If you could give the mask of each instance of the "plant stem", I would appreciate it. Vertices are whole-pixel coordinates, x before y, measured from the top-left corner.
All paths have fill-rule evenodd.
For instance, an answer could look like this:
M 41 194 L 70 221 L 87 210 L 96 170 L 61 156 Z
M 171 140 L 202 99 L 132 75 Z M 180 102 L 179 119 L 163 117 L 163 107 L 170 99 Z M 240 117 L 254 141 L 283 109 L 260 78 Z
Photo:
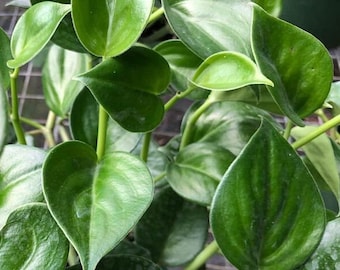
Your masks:
M 216 253 L 218 252 L 219 248 L 216 241 L 215 240 L 210 243 L 210 244 L 206 246 L 204 250 L 183 270 L 194 270 L 198 269 L 203 265 L 204 265 L 207 260 Z
M 289 120 L 288 119 L 286 126 L 283 137 L 287 140 L 289 139 L 291 131 L 293 127 L 293 122 Z
M 177 92 L 164 106 L 164 108 L 165 112 L 169 111 L 176 103 L 177 102 L 181 99 L 185 97 L 191 93 L 192 91 L 196 89 L 196 87 L 189 87 L 189 88 L 182 92 Z
M 163 179 L 166 175 L 166 172 L 164 172 L 158 175 L 158 176 L 154 178 L 154 183 L 156 183 Z
M 193 131 L 193 127 L 194 127 L 198 119 L 209 107 L 213 102 L 213 101 L 208 98 L 209 99 L 206 99 L 204 103 L 190 116 L 188 120 L 185 128 L 183 134 L 180 146 L 180 150 L 184 148 L 187 144 L 188 145 L 192 136 Z
M 340 124 L 340 115 L 337 115 L 337 116 L 331 119 L 306 136 L 299 140 L 293 143 L 292 144 L 291 146 L 295 149 L 297 149 L 313 140 L 314 139 L 319 136 L 326 132 L 328 130 Z
M 148 24 L 150 24 L 154 22 L 160 18 L 164 13 L 164 10 L 162 6 L 161 8 L 159 8 L 150 15 L 148 22 Z
M 49 111 L 49 112 L 46 123 L 44 130 L 44 133 L 48 146 L 51 147 L 55 146 L 55 140 L 53 136 L 53 129 L 55 125 L 56 117 L 56 115 L 51 111 Z
M 17 68 L 10 74 L 11 88 L 11 108 L 11 118 L 15 133 L 19 144 L 26 144 L 25 134 L 21 125 L 19 112 L 18 101 L 18 97 L 17 80 L 19 73 L 19 68 Z
M 143 144 L 141 154 L 140 153 L 141 159 L 145 162 L 147 162 L 148 156 L 150 145 L 151 140 L 152 136 L 152 132 L 148 132 L 144 134 Z
M 105 152 L 106 140 L 107 129 L 108 115 L 107 113 L 101 105 L 99 107 L 99 122 L 98 129 L 97 148 L 97 155 L 99 161 L 103 156 Z

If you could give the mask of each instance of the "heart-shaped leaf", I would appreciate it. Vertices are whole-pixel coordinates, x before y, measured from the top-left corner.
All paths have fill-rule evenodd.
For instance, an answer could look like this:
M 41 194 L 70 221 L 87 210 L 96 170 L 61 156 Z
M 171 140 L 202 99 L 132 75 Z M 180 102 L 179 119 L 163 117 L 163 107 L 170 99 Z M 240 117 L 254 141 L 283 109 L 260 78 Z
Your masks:
M 43 200 L 43 197 L 41 183 L 41 170 L 42 164 L 45 158 L 45 152 L 37 148 L 20 145 L 6 145 L 0 157 L 0 228 L 2 228 L 11 212 L 18 207 L 24 204 L 32 202 L 38 202 Z
M 241 153 L 228 169 L 216 192 L 211 209 L 211 224 L 215 238 L 224 255 L 239 269 L 294 269 L 305 261 L 316 248 L 322 236 L 325 226 L 325 211 L 322 199 L 315 183 L 312 177 L 300 158 L 288 143 L 265 119 L 261 126 Z
M 125 53 L 113 59 L 107 59 L 97 66 L 88 72 L 78 77 L 91 91 L 97 100 L 105 109 L 113 119 L 117 121 L 122 127 L 130 131 L 137 132 L 144 132 L 152 130 L 161 122 L 164 112 L 164 106 L 162 100 L 157 96 L 165 90 L 170 80 L 170 69 L 165 59 L 152 50 L 139 46 L 135 46 Z
M 88 51 L 97 56 L 102 56 L 106 58 L 118 55 L 127 50 L 138 39 L 145 27 L 153 6 L 153 0 L 111 0 L 95 2 L 91 0 L 72 0 L 72 16 L 76 32 L 80 41 Z
M 69 244 L 66 238 L 50 214 L 45 204 L 39 203 L 27 204 L 15 210 L 9 217 L 6 225 L 2 230 L 0 236 L 0 258 L 0 269 L 64 269 L 66 264 Z
M 338 269 L 340 265 L 340 220 L 338 217 L 337 219 L 330 221 L 327 225 L 321 241 L 318 247 L 312 255 L 301 269 L 309 270 L 330 269 Z
M 229 150 L 231 152 L 235 155 L 238 155 L 239 153 L 247 143 L 250 138 L 258 128 L 261 122 L 261 116 L 274 124 L 276 124 L 272 117 L 266 112 L 253 106 L 239 102 L 216 102 L 211 105 L 200 117 L 197 121 L 194 129 L 193 129 L 191 142 L 209 142 Z M 195 105 L 186 113 L 189 114 L 198 106 Z
M 14 59 L 7 62 L 7 65 L 12 68 L 17 68 L 27 63 L 39 53 L 46 45 L 54 33 L 63 17 L 71 11 L 71 6 L 67 4 L 63 4 L 47 1 L 34 5 L 27 10 L 19 19 L 13 31 L 11 42 L 11 47 L 12 55 Z
M 89 59 L 87 55 L 69 51 L 55 45 L 50 48 L 49 53 L 43 68 L 42 79 L 44 94 L 47 104 L 52 111 L 57 115 L 61 117 L 66 117 L 74 100 L 81 90 L 82 90 L 83 86 L 80 82 L 73 80 L 73 77 L 81 73 L 86 72 Z
M 236 52 L 219 52 L 208 57 L 199 67 L 192 78 L 191 82 L 198 87 L 218 91 L 225 91 L 237 89 L 252 84 L 265 84 L 273 87 L 273 83 L 269 79 L 264 76 L 256 65 L 251 59 L 244 55 Z
M 199 66 L 202 62 L 202 59 L 200 58 L 191 51 L 179 40 L 167 40 L 157 45 L 154 49 L 166 59 L 170 66 L 172 74 L 171 85 L 178 91 L 182 91 L 186 90 L 189 86 L 189 81 L 192 77 Z M 189 97 L 202 96 L 206 97 L 208 92 L 206 91 L 200 94 L 195 94 L 199 91 L 194 91 Z
M 176 157 L 175 161 L 168 166 L 167 171 L 167 180 L 174 190 L 183 197 L 187 199 L 203 205 L 210 205 L 217 186 L 221 180 L 225 172 L 235 157 L 233 154 L 226 149 L 212 143 L 194 143 L 184 148 Z
M 105 257 L 100 261 L 98 265 L 97 270 L 162 270 L 159 266 L 155 264 L 151 261 L 145 258 L 137 256 L 129 255 L 113 255 L 115 256 L 110 255 Z M 78 265 L 67 268 L 67 270 L 83 270 L 81 266 L 82 265 Z
M 92 94 L 88 89 L 84 89 L 78 96 L 73 104 L 70 123 L 73 137 L 77 140 L 80 140 L 89 144 L 96 150 L 98 126 L 98 118 L 99 106 Z M 109 118 L 108 123 L 106 145 L 106 149 L 113 151 L 120 151 L 129 152 L 133 150 L 141 139 L 141 134 L 127 131 L 121 127 L 113 120 Z
M 208 228 L 208 216 L 206 208 L 187 202 L 176 194 L 170 187 L 166 187 L 157 193 L 151 206 L 137 225 L 135 232 L 136 242 L 140 245 L 146 248 L 151 252 L 151 256 L 154 261 L 163 266 L 167 265 L 171 266 L 183 264 L 193 259 L 201 250 L 204 246 L 206 240 Z
M 302 148 L 308 158 L 312 163 L 315 168 L 322 177 L 329 187 L 334 194 L 338 201 L 340 202 L 340 180 L 337 166 L 335 156 L 333 150 L 332 144 L 329 138 L 326 134 L 322 134 L 307 144 L 305 144 Z M 317 129 L 317 126 L 306 126 L 302 128 L 300 127 L 294 127 L 291 132 L 291 135 L 296 139 L 300 139 L 309 134 Z
M 280 108 L 282 112 L 298 125 L 305 125 L 300 117 L 304 117 L 309 115 L 322 106 L 323 102 L 327 98 L 333 78 L 333 65 L 329 53 L 322 43 L 308 33 L 290 24 L 271 16 L 259 7 L 254 4 L 254 18 L 252 30 L 252 46 L 256 61 L 263 74 L 273 81 L 275 87 L 266 87 Z
M 215 53 L 222 51 L 236 51 L 251 56 L 250 38 L 252 17 L 252 8 L 248 0 L 231 0 L 233 1 L 217 0 L 213 1 L 209 0 L 162 0 L 167 18 L 176 35 L 192 50 L 203 59 Z
M 144 163 L 132 155 L 121 152 L 115 152 L 105 155 L 98 163 L 96 154 L 92 147 L 79 141 L 71 141 L 59 145 L 50 151 L 43 166 L 43 188 L 46 201 L 53 216 L 79 254 L 84 270 L 94 270 L 100 259 L 122 240 L 137 222 L 149 205 L 153 196 L 153 186 L 152 179 L 148 170 Z
M 12 58 L 11 54 L 10 45 L 10 41 L 5 31 L 0 27 L 0 52 L 1 50 L 0 59 L 0 87 L 2 91 L 5 91 L 8 87 L 10 83 L 10 79 L 9 70 L 7 66 L 7 61 Z

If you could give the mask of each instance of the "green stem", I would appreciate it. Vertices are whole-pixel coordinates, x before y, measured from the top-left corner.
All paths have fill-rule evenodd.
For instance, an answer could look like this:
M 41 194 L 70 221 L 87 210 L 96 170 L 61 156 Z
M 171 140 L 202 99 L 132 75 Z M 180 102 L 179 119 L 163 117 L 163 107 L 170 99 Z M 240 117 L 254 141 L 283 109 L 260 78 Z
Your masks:
M 205 248 L 186 268 L 183 269 L 185 270 L 195 270 L 199 269 L 202 265 L 204 265 L 207 260 L 216 253 L 218 252 L 219 248 L 215 240 L 212 242 L 207 246 Z
M 180 150 L 184 148 L 185 146 L 189 144 L 191 137 L 192 137 L 193 129 L 198 119 L 209 107 L 213 102 L 213 101 L 208 98 L 189 118 L 187 122 L 186 126 L 184 130 L 180 146 Z
M 323 123 L 325 123 L 329 121 L 329 119 L 325 113 L 322 109 L 320 109 L 315 112 L 317 116 L 321 119 Z M 338 138 L 338 133 L 335 127 L 334 127 L 330 129 L 330 136 L 335 142 Z
M 169 111 L 176 103 L 177 102 L 181 99 L 185 97 L 191 93 L 192 91 L 196 89 L 196 87 L 191 87 L 182 92 L 177 92 L 164 106 L 164 108 L 165 112 Z
M 340 124 L 340 115 L 337 115 L 337 116 L 331 119 L 306 136 L 299 140 L 293 143 L 292 146 L 295 149 L 297 149 L 308 143 L 317 137 L 321 135 L 330 129 Z
M 55 125 L 56 119 L 56 115 L 51 111 L 49 111 L 49 112 L 46 123 L 44 130 L 44 133 L 48 146 L 51 147 L 55 146 L 56 144 L 53 134 L 53 129 Z
M 150 24 L 154 22 L 160 18 L 164 13 L 164 11 L 163 7 L 162 7 L 158 9 L 151 14 L 148 21 L 148 24 Z
M 154 178 L 154 183 L 156 183 L 163 179 L 166 175 L 166 172 L 164 172 L 158 175 L 158 176 Z
M 283 137 L 287 140 L 289 139 L 291 132 L 291 131 L 293 127 L 293 122 L 289 120 L 288 120 L 284 133 Z
M 11 86 L 11 108 L 11 118 L 15 133 L 19 144 L 26 144 L 25 134 L 21 125 L 19 112 L 18 99 L 17 79 L 19 74 L 19 68 L 17 68 L 10 74 Z
M 103 156 L 105 152 L 106 141 L 107 127 L 108 119 L 108 115 L 107 113 L 101 105 L 99 107 L 99 122 L 98 129 L 97 148 L 97 156 L 99 161 Z
M 61 139 L 64 142 L 69 141 L 71 140 L 68 133 L 67 132 L 65 128 L 61 123 L 59 126 L 58 124 L 58 128 Z
M 151 140 L 152 136 L 152 132 L 148 132 L 147 134 L 146 132 L 144 136 L 142 150 L 140 155 L 142 160 L 145 162 L 147 162 L 148 156 L 150 145 Z

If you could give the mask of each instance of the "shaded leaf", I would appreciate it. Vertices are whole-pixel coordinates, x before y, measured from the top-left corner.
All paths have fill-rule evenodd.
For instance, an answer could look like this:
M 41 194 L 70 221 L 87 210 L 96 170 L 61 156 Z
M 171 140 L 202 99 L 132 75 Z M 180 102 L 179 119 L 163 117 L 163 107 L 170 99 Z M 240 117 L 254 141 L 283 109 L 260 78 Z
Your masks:
M 309 115 L 321 107 L 328 94 L 333 77 L 333 65 L 329 53 L 322 43 L 308 33 L 290 24 L 269 15 L 259 7 L 254 5 L 254 17 L 252 33 L 252 46 L 256 61 L 263 74 L 273 81 L 275 87 L 266 87 L 280 108 L 282 112 L 298 125 L 302 126 L 304 124 L 301 118 Z
M 2 230 L 0 236 L 0 257 L 1 255 L 0 266 L 1 269 L 64 269 L 67 262 L 67 256 L 69 247 L 69 243 L 50 214 L 45 204 L 39 203 L 28 204 L 16 209 L 9 217 L 6 225 Z
M 32 202 L 38 202 L 43 200 L 41 181 L 41 169 L 45 156 L 45 152 L 37 148 L 20 145 L 6 145 L 0 158 L 0 228 L 3 227 L 9 214 L 18 207 L 24 204 Z
M 232 264 L 241 269 L 293 269 L 303 263 L 316 248 L 322 236 L 325 226 L 325 209 L 318 189 L 312 177 L 300 158 L 287 142 L 265 119 L 261 126 L 244 149 L 228 169 L 216 192 L 211 209 L 211 224 L 216 241 L 224 254 Z
M 128 255 L 113 255 L 115 256 L 110 255 L 105 257 L 100 261 L 98 265 L 97 270 L 152 270 L 162 270 L 159 266 L 155 264 L 151 261 L 145 258 L 136 256 Z M 82 270 L 82 269 L 81 265 L 78 265 L 67 268 L 69 270 Z
M 93 270 L 101 258 L 116 246 L 128 233 L 141 217 L 151 202 L 153 195 L 153 185 L 151 176 L 144 163 L 132 155 L 121 152 L 115 152 L 105 155 L 99 162 L 93 147 L 78 141 L 71 141 L 59 145 L 50 151 L 43 166 L 43 186 L 45 198 L 52 214 L 65 234 L 78 252 L 84 270 Z
M 340 82 L 335 82 L 331 84 L 331 89 L 327 98 L 326 102 L 330 103 L 332 106 L 333 114 L 336 115 L 340 114 Z
M 340 202 L 340 180 L 335 157 L 333 150 L 332 144 L 329 138 L 326 134 L 322 134 L 307 144 L 305 144 L 302 148 L 308 158 L 327 184 L 339 202 Z M 319 127 L 315 126 L 306 126 L 302 128 L 298 127 L 294 127 L 291 132 L 291 134 L 294 138 L 298 140 L 304 137 L 314 131 Z
M 198 68 L 193 76 L 191 82 L 198 87 L 218 91 L 226 91 L 241 88 L 251 84 L 266 84 L 273 87 L 273 83 L 269 79 L 264 76 L 256 65 L 251 59 L 244 55 L 236 52 L 219 52 L 208 57 Z
M 170 82 L 170 70 L 168 65 L 164 58 L 157 53 L 144 47 L 137 46 L 132 48 L 124 54 L 112 59 L 108 59 L 86 73 L 79 76 L 78 79 L 90 89 L 98 102 L 102 105 L 112 118 L 118 122 L 122 127 L 130 131 L 137 132 L 143 132 L 152 130 L 159 124 L 163 117 L 164 111 L 163 101 L 157 96 L 162 93 Z
M 10 71 L 7 66 L 7 61 L 12 58 L 11 54 L 10 45 L 10 41 L 7 35 L 4 30 L 0 27 L 0 52 L 1 50 L 0 59 L 0 88 L 2 92 L 6 90 L 9 87 L 10 83 L 10 77 L 9 73 Z
M 167 169 L 167 179 L 172 188 L 183 197 L 187 199 L 206 206 L 210 205 L 216 189 L 225 172 L 235 157 L 231 152 L 212 143 L 193 143 L 178 153 L 174 162 L 169 165 Z
M 183 264 L 193 259 L 203 248 L 206 240 L 208 228 L 208 216 L 206 208 L 187 202 L 176 194 L 169 186 L 156 193 L 154 200 L 150 207 L 136 227 L 135 233 L 136 243 L 148 249 L 151 253 L 152 260 L 163 266 L 167 265 L 171 266 Z
M 73 80 L 73 77 L 81 73 L 86 72 L 89 60 L 90 60 L 86 54 L 81 54 L 66 50 L 60 47 L 53 45 L 50 50 L 43 68 L 42 75 L 43 90 L 45 99 L 48 106 L 55 114 L 61 117 L 66 117 L 76 97 L 80 92 L 84 86 L 80 82 Z
M 48 1 L 44 1 L 44 2 L 34 5 L 27 10 L 19 19 L 13 31 L 11 42 L 11 47 L 12 55 L 14 59 L 7 62 L 7 65 L 12 68 L 16 68 L 25 64 L 34 58 L 46 45 L 54 33 L 63 17 L 70 12 L 71 8 L 69 4 L 61 4 Z
M 203 59 L 215 53 L 222 51 L 236 51 L 251 56 L 250 38 L 252 17 L 252 8 L 248 0 L 231 0 L 233 1 L 217 0 L 213 1 L 209 0 L 164 0 L 162 1 L 168 21 L 177 36 L 192 50 Z
M 88 51 L 97 56 L 102 56 L 106 58 L 119 55 L 131 47 L 140 36 L 146 25 L 153 6 L 153 0 L 111 0 L 94 2 L 91 0 L 72 0 L 72 16 L 75 29 L 79 39 L 83 45 Z

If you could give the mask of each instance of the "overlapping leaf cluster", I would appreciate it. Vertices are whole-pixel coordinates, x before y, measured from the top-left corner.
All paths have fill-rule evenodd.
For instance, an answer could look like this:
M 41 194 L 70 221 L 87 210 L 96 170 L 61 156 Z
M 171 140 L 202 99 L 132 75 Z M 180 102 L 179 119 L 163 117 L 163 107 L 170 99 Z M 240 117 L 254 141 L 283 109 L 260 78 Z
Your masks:
M 339 147 L 325 134 L 303 148 L 308 161 L 303 161 L 295 150 L 298 146 L 289 144 L 271 113 L 284 114 L 295 127 L 291 132 L 295 139 L 310 141 L 309 134 L 320 133 L 318 128 L 306 127 L 303 120 L 328 103 L 336 114 L 339 103 L 335 83 L 329 96 L 332 80 L 332 63 L 327 50 L 322 43 L 310 34 L 278 18 L 280 1 L 216 0 L 164 0 L 159 3 L 152 0 L 68 0 L 62 1 L 33 1 L 19 20 L 10 39 L 2 29 L 0 35 L 0 243 L 1 269 L 65 269 L 68 261 L 69 269 L 158 269 L 189 264 L 186 269 L 197 269 L 219 248 L 231 263 L 240 269 L 319 269 L 325 265 L 336 265 L 340 263 L 338 252 L 337 219 L 326 224 L 326 207 L 320 193 L 327 189 L 336 201 L 340 202 Z M 57 145 L 47 151 L 24 145 L 7 145 L 10 115 L 17 134 L 15 104 L 7 102 L 6 89 L 16 89 L 15 79 L 21 67 L 36 57 L 47 46 L 49 50 L 43 69 L 44 97 L 49 108 L 59 119 L 69 119 L 72 140 Z M 194 101 L 184 117 L 180 134 L 161 147 L 151 140 L 152 132 L 162 123 L 164 116 L 179 99 L 188 98 Z M 154 20 L 165 12 L 164 22 L 175 38 L 150 44 L 139 43 L 144 30 L 152 28 Z M 215 241 L 205 248 L 210 225 Z M 333 124 L 325 125 L 325 130 L 337 124 L 336 117 Z M 163 94 L 172 95 L 165 103 Z M 284 134 L 289 138 L 290 128 Z M 12 101 L 16 98 L 12 90 Z

